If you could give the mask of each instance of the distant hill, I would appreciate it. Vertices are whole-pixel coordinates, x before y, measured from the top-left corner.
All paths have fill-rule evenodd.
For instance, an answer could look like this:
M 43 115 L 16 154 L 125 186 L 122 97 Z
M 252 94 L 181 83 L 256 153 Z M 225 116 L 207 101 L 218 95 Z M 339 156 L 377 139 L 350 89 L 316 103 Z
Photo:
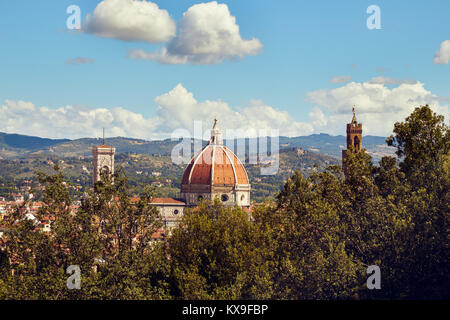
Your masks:
M 84 192 L 92 186 L 92 173 L 93 167 L 92 158 L 84 157 L 63 157 L 42 154 L 21 158 L 0 160 L 0 196 L 8 198 L 17 190 L 24 186 L 24 181 L 36 181 L 36 172 L 54 173 L 53 166 L 57 163 L 70 183 L 70 190 L 75 199 L 80 199 Z M 155 191 L 159 197 L 178 197 L 183 173 L 187 164 L 174 164 L 170 156 L 120 153 L 115 158 L 116 168 L 121 167 L 127 175 L 131 192 L 137 195 L 141 193 L 146 185 L 158 186 Z M 280 150 L 279 163 L 273 175 L 263 175 L 261 169 L 268 164 L 248 164 L 242 159 L 247 170 L 252 187 L 251 196 L 254 201 L 261 202 L 268 198 L 273 199 L 281 189 L 287 179 L 297 170 L 306 176 L 317 170 L 321 170 L 329 165 L 340 164 L 340 160 L 329 156 L 296 148 Z
M 66 139 L 49 139 L 23 135 L 15 134 L 0 133 L 0 158 L 7 159 L 21 158 L 33 155 L 56 155 L 61 157 L 90 156 L 92 147 L 102 143 L 101 139 L 89 138 L 85 138 L 72 140 Z M 280 137 L 279 141 L 280 149 L 302 148 L 309 151 L 319 153 L 341 159 L 341 152 L 345 147 L 346 140 L 343 135 L 333 136 L 326 134 L 314 134 L 309 136 L 291 137 Z M 117 153 L 131 153 L 153 155 L 171 155 L 172 148 L 181 141 L 171 141 L 171 139 L 150 141 L 139 139 L 120 137 L 106 138 L 105 143 L 115 147 Z M 386 137 L 368 136 L 363 136 L 363 147 L 367 149 L 374 159 L 374 161 L 378 161 L 383 155 L 394 155 L 393 148 L 387 147 L 385 141 Z M 246 139 L 246 145 L 250 141 L 255 139 Z M 202 145 L 206 144 L 205 140 Z
M 299 147 L 331 156 L 336 157 L 340 159 L 342 155 L 342 150 L 346 149 L 346 137 L 342 135 L 334 136 L 322 133 L 320 134 L 316 134 L 291 138 L 287 137 L 280 137 L 280 149 L 292 147 Z M 368 152 L 377 163 L 383 156 L 394 156 L 394 148 L 386 146 L 386 137 L 374 136 L 366 135 L 368 136 L 363 136 L 362 141 L 363 148 L 366 148 Z
M 35 149 L 39 149 L 50 146 L 65 142 L 70 141 L 69 139 L 53 139 L 41 138 L 33 136 L 22 135 L 18 134 L 9 134 L 0 132 L 0 147 L 2 148 L 23 149 L 27 149 L 31 150 Z

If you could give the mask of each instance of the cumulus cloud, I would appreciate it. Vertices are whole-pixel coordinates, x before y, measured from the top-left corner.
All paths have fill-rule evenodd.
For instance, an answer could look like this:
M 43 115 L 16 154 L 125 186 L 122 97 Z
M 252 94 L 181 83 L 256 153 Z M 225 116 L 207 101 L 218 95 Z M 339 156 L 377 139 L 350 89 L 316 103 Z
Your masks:
M 355 106 L 358 120 L 364 124 L 364 134 L 386 136 L 391 134 L 395 122 L 404 120 L 417 106 L 428 104 L 436 112 L 440 114 L 448 115 L 448 105 L 443 105 L 441 99 L 424 88 L 424 84 L 419 82 L 413 83 L 402 83 L 396 87 L 390 88 L 383 83 L 371 83 L 371 81 L 362 83 L 351 82 L 341 87 L 333 89 L 326 89 L 313 91 L 308 93 L 308 99 L 317 106 L 316 108 L 310 115 L 314 125 L 315 132 L 327 132 L 333 134 L 343 134 L 343 124 L 348 123 L 351 119 L 351 108 Z
M 179 83 L 173 90 L 156 98 L 155 101 L 158 105 L 157 114 L 161 121 L 160 131 L 169 133 L 178 128 L 185 128 L 192 131 L 194 121 L 201 121 L 209 125 L 215 116 L 221 121 L 221 127 L 229 129 L 256 130 L 267 129 L 269 133 L 271 129 L 278 129 L 281 135 L 292 136 L 308 134 L 313 133 L 313 127 L 309 124 L 295 121 L 286 111 L 282 111 L 265 104 L 260 100 L 252 100 L 248 106 L 240 108 L 233 108 L 225 102 L 220 100 L 211 101 L 207 100 L 200 102 L 195 99 L 194 95 Z
M 55 109 L 44 107 L 38 107 L 29 102 L 6 100 L 0 108 L 0 118 L 4 119 L 0 124 L 0 131 L 54 138 L 68 138 L 95 137 L 99 135 L 100 128 L 107 128 L 109 135 L 149 139 L 169 138 L 176 129 L 185 129 L 193 132 L 194 121 L 202 121 L 203 127 L 208 133 L 214 117 L 218 118 L 223 129 L 236 129 L 249 130 L 254 129 L 257 134 L 262 129 L 267 129 L 269 135 L 271 129 L 278 129 L 281 135 L 292 136 L 311 134 L 314 128 L 309 124 L 295 121 L 286 111 L 282 111 L 267 105 L 259 100 L 252 100 L 248 106 L 240 108 L 233 108 L 226 102 L 219 100 L 213 100 L 197 101 L 192 93 L 187 90 L 182 84 L 178 84 L 174 89 L 155 98 L 157 106 L 156 117 L 145 117 L 141 114 L 130 111 L 122 107 L 89 109 L 84 107 L 66 106 Z
M 194 121 L 202 121 L 203 130 L 207 136 L 214 117 L 218 118 L 220 128 L 225 129 L 238 129 L 263 135 L 261 130 L 266 129 L 269 135 L 272 129 L 278 130 L 281 136 L 293 136 L 308 135 L 314 133 L 345 134 L 345 124 L 351 120 L 351 108 L 355 106 L 358 120 L 364 124 L 364 134 L 387 136 L 391 134 L 395 122 L 402 121 L 418 106 L 428 104 L 435 112 L 449 116 L 448 97 L 439 97 L 426 90 L 422 82 L 410 83 L 402 83 L 393 87 L 388 87 L 383 83 L 373 83 L 367 82 L 360 83 L 351 82 L 337 88 L 312 91 L 308 93 L 308 100 L 315 105 L 309 113 L 309 122 L 297 122 L 288 112 L 269 106 L 262 101 L 255 99 L 245 106 L 230 106 L 227 102 L 220 100 L 210 100 L 198 101 L 193 94 L 181 84 L 154 99 L 157 106 L 155 117 L 147 117 L 121 107 L 92 109 L 75 106 L 66 106 L 55 109 L 43 106 L 39 108 L 30 102 L 6 100 L 0 107 L 0 131 L 54 138 L 98 137 L 102 127 L 107 128 L 108 135 L 150 139 L 169 138 L 176 129 L 184 129 L 193 133 Z
M 450 40 L 446 40 L 441 43 L 439 51 L 435 53 L 435 55 L 433 61 L 436 64 L 448 64 L 450 60 Z
M 90 64 L 94 62 L 95 61 L 91 58 L 82 57 L 79 57 L 75 58 L 69 58 L 66 60 L 66 64 L 75 64 L 73 65 L 82 64 Z
M 341 84 L 342 83 L 346 83 L 350 81 L 351 80 L 351 76 L 335 76 L 331 78 L 330 77 L 330 82 L 333 83 L 337 83 Z
M 178 33 L 161 51 L 149 53 L 143 50 L 133 50 L 129 52 L 128 57 L 136 59 L 151 59 L 166 64 L 184 64 L 188 63 L 197 64 L 215 64 L 220 63 L 225 60 L 230 60 L 238 58 L 242 58 L 248 55 L 256 55 L 262 50 L 262 44 L 258 39 L 254 38 L 247 40 L 241 39 L 240 30 L 235 17 L 231 15 L 227 4 L 218 4 L 215 0 L 214 2 L 196 4 L 188 9 L 183 15 L 182 19 L 178 23 Z
M 152 2 L 135 0 L 103 0 L 97 6 L 92 14 L 88 14 L 86 18 L 86 22 L 83 28 L 84 31 L 104 38 L 114 38 L 126 41 L 141 41 L 151 43 L 166 42 L 176 34 L 176 26 L 166 10 L 160 9 L 157 4 Z
M 0 125 L 0 131 L 11 133 L 18 133 L 37 136 L 53 138 L 68 138 L 95 137 L 99 136 L 99 132 L 102 127 L 108 128 L 109 135 L 117 136 L 144 137 L 150 138 L 147 133 L 153 131 L 156 127 L 157 123 L 157 119 L 145 119 L 141 114 L 135 113 L 120 107 L 109 109 L 105 108 L 89 109 L 81 107 L 68 106 L 52 109 L 44 106 L 39 108 L 30 102 L 6 100 L 0 108 L 0 118 L 4 120 Z

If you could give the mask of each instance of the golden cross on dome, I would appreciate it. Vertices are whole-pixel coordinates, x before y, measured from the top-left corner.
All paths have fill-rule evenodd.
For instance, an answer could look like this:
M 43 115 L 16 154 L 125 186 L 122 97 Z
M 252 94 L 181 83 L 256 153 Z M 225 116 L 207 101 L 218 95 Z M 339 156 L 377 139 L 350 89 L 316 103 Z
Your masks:
M 217 123 L 217 119 L 215 116 L 214 121 L 214 126 L 215 128 Z

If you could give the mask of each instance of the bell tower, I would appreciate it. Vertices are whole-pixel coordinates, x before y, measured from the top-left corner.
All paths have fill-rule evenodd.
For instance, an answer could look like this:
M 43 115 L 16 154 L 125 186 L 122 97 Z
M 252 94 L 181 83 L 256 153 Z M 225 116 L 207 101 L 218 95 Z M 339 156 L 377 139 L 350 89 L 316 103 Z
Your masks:
M 102 145 L 98 146 L 94 146 L 92 149 L 93 155 L 93 181 L 94 185 L 99 181 L 101 181 L 101 172 L 105 172 L 110 175 L 114 175 L 114 162 L 115 148 L 105 145 L 104 131 L 103 129 L 103 141 Z
M 348 123 L 346 128 L 347 140 L 347 149 L 342 151 L 342 164 L 345 175 L 346 172 L 345 160 L 347 156 L 347 152 L 350 152 L 352 149 L 352 152 L 357 153 L 361 151 L 362 147 L 362 124 L 357 122 L 355 111 L 355 107 L 352 108 L 353 116 L 351 123 Z

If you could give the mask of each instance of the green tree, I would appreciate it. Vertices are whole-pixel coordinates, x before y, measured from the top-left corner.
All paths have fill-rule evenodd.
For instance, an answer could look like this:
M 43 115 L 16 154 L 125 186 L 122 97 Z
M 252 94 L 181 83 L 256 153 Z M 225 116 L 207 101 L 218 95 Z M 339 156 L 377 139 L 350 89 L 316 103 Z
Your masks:
M 406 118 L 404 122 L 395 123 L 394 134 L 387 141 L 389 145 L 395 146 L 400 160 L 399 164 L 400 174 L 404 177 L 403 182 L 410 191 L 404 197 L 392 192 L 396 199 L 396 203 L 405 205 L 410 218 L 410 225 L 411 231 L 405 239 L 404 244 L 406 248 L 403 258 L 404 268 L 409 272 L 404 285 L 407 296 L 413 298 L 447 298 L 450 294 L 449 271 L 449 245 L 448 241 L 449 229 L 449 196 L 450 174 L 449 170 L 450 132 L 449 128 L 444 122 L 444 116 L 435 114 L 427 105 L 416 108 L 411 115 Z M 379 184 L 386 184 L 387 178 L 379 175 Z
M 92 224 L 99 234 L 99 242 L 102 249 L 101 253 L 95 256 L 94 268 L 97 281 L 90 290 L 91 297 L 106 299 L 153 299 L 168 298 L 167 294 L 164 290 L 164 283 L 157 282 L 153 277 L 153 267 L 159 267 L 155 262 L 163 260 L 158 259 L 156 248 L 152 244 L 152 235 L 162 226 L 158 209 L 150 204 L 153 193 L 152 189 L 146 187 L 139 198 L 133 198 L 128 187 L 128 181 L 123 171 L 119 168 L 113 177 L 103 174 L 101 181 L 96 184 L 93 191 L 84 198 L 79 212 L 93 218 Z
M 343 225 L 341 219 L 341 211 L 346 205 L 342 190 L 342 182 L 338 177 L 337 167 L 331 167 L 326 172 L 319 174 L 314 174 L 306 180 L 298 171 L 286 183 L 278 198 L 278 207 L 268 215 L 275 220 L 273 234 L 277 241 L 276 255 L 279 259 L 274 277 L 277 288 L 277 298 L 288 299 L 338 299 L 356 297 L 360 273 L 360 268 L 346 248 L 347 244 L 342 233 Z
M 269 275 L 265 257 L 265 249 L 257 228 L 250 220 L 249 215 L 237 207 L 233 208 L 224 207 L 217 199 L 212 203 L 202 202 L 196 210 L 186 212 L 179 227 L 173 230 L 173 234 L 168 241 L 168 254 L 170 258 L 172 286 L 174 296 L 184 299 L 226 299 L 251 298 L 256 299 L 269 298 L 272 284 Z
M 34 220 L 25 215 L 26 203 L 16 209 L 15 213 L 8 217 L 8 228 L 6 252 L 13 262 L 14 275 L 3 267 L 0 285 L 0 298 L 15 299 L 155 299 L 168 298 L 167 285 L 156 278 L 165 271 L 161 265 L 164 261 L 161 248 L 151 245 L 151 235 L 160 226 L 157 209 L 150 205 L 152 195 L 148 189 L 137 201 L 132 201 L 126 185 L 126 180 L 120 169 L 113 180 L 106 175 L 102 175 L 102 180 L 84 199 L 80 209 L 73 208 L 67 185 L 58 167 L 55 175 L 40 174 L 40 180 L 45 186 L 43 205 Z M 81 270 L 81 290 L 69 290 L 66 285 L 67 277 L 66 270 L 69 265 L 78 265 Z M 51 233 L 43 232 L 37 223 L 44 220 L 51 221 Z M 107 221 L 102 233 L 100 224 Z
M 54 175 L 39 174 L 40 180 L 45 186 L 43 205 L 35 217 L 26 214 L 26 203 L 16 208 L 15 212 L 7 218 L 7 225 L 8 229 L 6 250 L 13 263 L 12 267 L 14 274 L 8 273 L 4 284 L 6 288 L 3 292 L 4 298 L 17 299 L 70 299 L 79 297 L 81 292 L 74 290 L 68 290 L 66 284 L 68 276 L 65 272 L 68 266 L 74 264 L 84 266 L 89 264 L 89 260 L 93 260 L 96 252 L 95 238 L 91 238 L 92 234 L 89 223 L 90 217 L 74 215 L 71 209 L 72 202 L 63 176 L 56 165 Z M 46 221 L 51 224 L 52 232 L 47 234 L 39 226 L 39 221 Z M 89 276 L 88 272 L 84 272 L 83 277 L 84 283 L 88 282 Z

